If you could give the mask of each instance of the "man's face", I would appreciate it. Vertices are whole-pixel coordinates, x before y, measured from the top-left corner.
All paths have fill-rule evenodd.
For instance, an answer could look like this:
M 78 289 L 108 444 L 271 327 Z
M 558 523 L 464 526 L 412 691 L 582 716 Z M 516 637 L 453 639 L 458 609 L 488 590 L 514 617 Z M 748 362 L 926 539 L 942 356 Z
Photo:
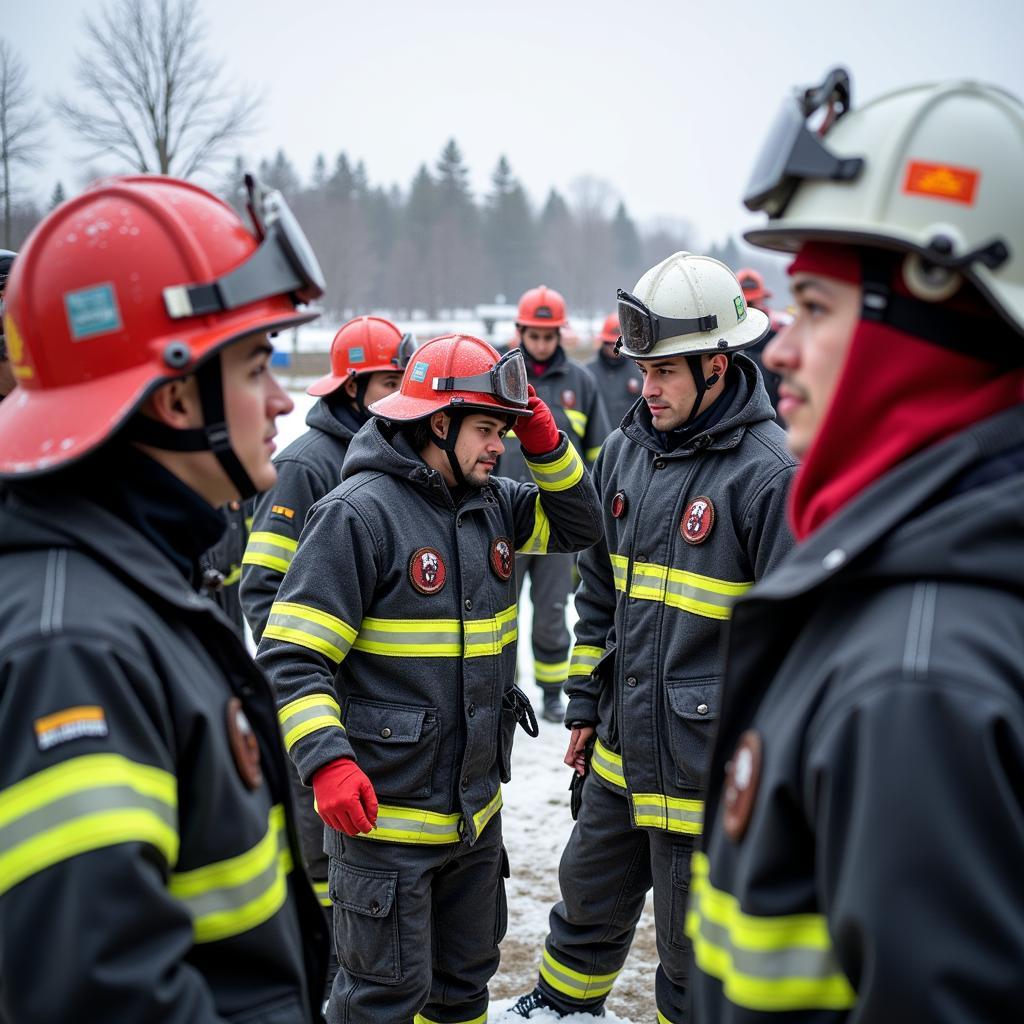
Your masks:
M 559 329 L 551 328 L 525 327 L 520 329 L 521 345 L 535 362 L 546 362 L 552 358 L 559 343 Z
M 396 370 L 392 371 L 380 371 L 370 374 L 363 405 L 368 406 L 374 402 L 398 390 L 402 377 L 402 371 Z M 356 381 L 353 377 L 345 385 L 346 394 L 354 401 L 356 394 Z
M 689 415 L 696 397 L 696 386 L 685 356 L 679 355 L 666 358 L 635 360 L 644 379 L 642 394 L 650 411 L 654 427 L 659 431 L 668 432 L 683 424 Z M 709 365 L 712 357 L 703 355 L 702 361 Z M 708 369 L 706 376 L 711 375 Z
M 818 432 L 830 405 L 860 315 L 862 290 L 860 286 L 810 273 L 802 272 L 793 275 L 791 287 L 796 303 L 796 313 L 793 321 L 779 332 L 766 347 L 763 354 L 764 365 L 781 376 L 778 411 L 787 428 L 789 449 L 800 459 L 805 456 Z
M 622 358 L 621 354 L 617 349 L 616 342 L 606 343 L 602 343 L 602 349 L 605 356 L 609 358 Z
M 482 487 L 488 483 L 498 458 L 504 451 L 503 437 L 507 431 L 506 419 L 484 414 L 473 414 L 465 417 L 455 447 L 455 455 L 467 483 L 476 487 Z

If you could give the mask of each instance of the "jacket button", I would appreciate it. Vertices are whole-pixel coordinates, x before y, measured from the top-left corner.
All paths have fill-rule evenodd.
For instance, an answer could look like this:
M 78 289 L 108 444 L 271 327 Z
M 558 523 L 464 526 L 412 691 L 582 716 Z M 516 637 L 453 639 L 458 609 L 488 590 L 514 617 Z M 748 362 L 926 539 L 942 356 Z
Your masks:
M 470 703 L 467 709 L 467 713 L 469 717 L 473 717 L 475 715 L 476 709 L 475 703 Z
M 698 705 L 696 709 L 697 714 L 702 715 L 702 716 L 707 714 L 709 710 L 708 704 L 703 703 Z
M 372 900 L 370 905 L 370 909 L 371 913 L 375 915 L 380 914 L 382 908 L 380 903 L 376 900 Z
M 647 562 L 647 557 L 645 553 L 642 553 L 635 556 L 636 561 L 641 562 Z
M 665 467 L 665 462 L 661 460 L 654 461 L 654 468 L 659 471 Z
M 457 528 L 458 526 L 460 529 L 463 524 L 463 522 L 462 517 L 458 517 L 456 521 Z
M 473 607 L 473 603 L 471 599 L 467 598 L 464 602 L 464 607 L 465 605 L 466 610 L 471 610 Z
M 708 446 L 710 442 L 710 438 L 707 434 L 702 434 L 693 439 L 693 446 L 698 449 L 702 449 Z
M 380 732 L 380 736 L 385 739 L 390 738 L 392 734 L 392 730 L 388 727 L 384 727 Z
M 632 676 L 628 676 L 625 681 L 627 686 L 632 688 L 637 686 L 637 681 L 636 677 Z

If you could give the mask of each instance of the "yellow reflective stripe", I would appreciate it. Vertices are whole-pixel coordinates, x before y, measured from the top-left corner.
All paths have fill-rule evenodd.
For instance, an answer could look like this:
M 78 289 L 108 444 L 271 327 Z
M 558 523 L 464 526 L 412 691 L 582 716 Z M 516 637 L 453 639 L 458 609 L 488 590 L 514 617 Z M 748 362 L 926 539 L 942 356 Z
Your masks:
M 675 1024 L 677 1023 L 672 1021 L 659 1010 L 657 1012 L 657 1024 Z
M 577 644 L 573 648 L 568 673 L 568 677 L 579 676 L 589 676 L 597 667 L 604 652 L 603 648 L 597 646 Z
M 454 1022 L 454 1024 L 486 1024 L 488 1017 L 488 1012 L 485 1011 L 482 1015 L 462 1021 Z M 440 1024 L 426 1017 L 421 1014 L 414 1015 L 414 1024 Z M 451 1022 L 445 1022 L 445 1024 L 451 1024 Z
M 315 608 L 297 603 L 274 601 L 263 636 L 305 647 L 323 654 L 337 664 L 347 655 L 357 634 L 357 630 L 341 619 Z
M 590 1000 L 605 996 L 610 992 L 619 973 L 618 971 L 609 974 L 597 975 L 587 975 L 559 963 L 545 947 L 540 968 L 540 975 L 557 991 L 578 1000 Z
M 360 625 L 359 631 L 353 646 L 356 650 L 386 657 L 457 657 L 462 655 L 462 621 L 458 619 L 389 619 L 366 617 Z
M 573 446 L 569 444 L 565 453 L 553 462 L 541 463 L 533 462 L 526 456 L 526 464 L 535 482 L 542 490 L 553 491 L 561 491 L 569 489 L 579 483 L 585 472 L 583 462 Z
M 585 454 L 585 458 L 588 463 L 592 463 L 595 462 L 601 450 L 601 445 L 586 449 Z
M 503 802 L 502 792 L 499 786 L 499 789 L 486 805 L 474 814 L 473 818 L 475 829 L 478 835 L 482 833 L 486 826 L 496 813 L 501 809 Z
M 632 567 L 632 578 L 629 590 L 630 597 L 661 602 L 669 606 L 705 617 L 723 620 L 729 618 L 731 607 L 736 597 L 750 589 L 752 582 L 731 582 L 657 564 L 634 561 Z
M 389 805 L 379 805 L 376 826 L 365 838 L 401 843 L 432 845 L 459 842 L 461 838 L 461 827 L 462 819 L 460 814 L 444 814 Z
M 634 816 L 637 825 L 655 828 L 667 831 L 698 835 L 702 833 L 704 806 L 703 801 L 679 798 L 658 794 L 637 794 L 632 795 Z
M 499 655 L 506 646 L 516 641 L 518 636 L 517 621 L 517 605 L 513 604 L 490 619 L 468 620 L 463 623 L 465 634 L 465 658 Z
M 596 773 L 607 781 L 619 788 L 626 789 L 626 783 L 624 775 L 623 762 L 621 755 L 607 748 L 598 737 L 595 744 L 591 760 L 591 766 Z
M 708 858 L 700 852 L 692 857 L 692 875 L 685 933 L 692 939 L 696 964 L 701 970 L 722 982 L 724 994 L 733 1004 L 757 1011 L 842 1010 L 854 1007 L 857 995 L 836 961 L 826 918 L 819 914 L 756 916 L 744 912 L 735 896 L 714 888 L 710 883 Z
M 266 832 L 256 845 L 239 855 L 185 872 L 172 874 L 168 884 L 169 893 L 185 905 L 193 920 L 194 940 L 198 943 L 217 941 L 249 931 L 273 917 L 285 902 L 287 895 L 287 876 L 293 866 L 288 843 L 284 806 L 274 805 L 269 812 Z
M 610 560 L 614 579 L 614 586 L 617 591 L 625 592 L 628 573 L 629 559 L 625 556 L 613 553 L 609 553 Z
M 535 500 L 533 531 L 524 543 L 516 551 L 521 554 L 547 554 L 550 536 L 550 523 L 546 513 L 543 508 L 539 494 Z
M 569 667 L 568 660 L 555 663 L 547 663 L 534 660 L 534 667 L 535 681 L 539 684 L 552 684 L 564 682 L 567 678 Z
M 314 732 L 324 728 L 337 728 L 345 731 L 340 719 L 340 708 L 338 702 L 327 693 L 318 693 L 293 700 L 282 706 L 278 711 L 278 718 L 286 749 L 290 752 L 296 742 Z
M 563 409 L 567 417 L 574 432 L 582 439 L 585 435 L 588 421 L 588 415 L 580 410 L 572 409 Z
M 294 538 L 267 531 L 256 531 L 250 534 L 242 562 L 246 565 L 256 565 L 282 572 L 286 572 L 294 556 L 298 544 Z
M 230 571 L 223 579 L 221 586 L 225 587 L 237 584 L 241 577 L 241 565 L 236 565 L 231 567 Z
M 325 907 L 331 907 L 332 903 L 329 891 L 329 884 L 327 880 L 315 880 L 311 880 L 312 887 L 319 903 Z
M 179 841 L 177 829 L 177 782 L 172 773 L 112 753 L 80 756 L 35 773 L 0 792 L 0 895 L 27 878 L 55 864 L 85 852 L 128 842 L 148 843 L 158 850 L 170 866 L 177 860 Z

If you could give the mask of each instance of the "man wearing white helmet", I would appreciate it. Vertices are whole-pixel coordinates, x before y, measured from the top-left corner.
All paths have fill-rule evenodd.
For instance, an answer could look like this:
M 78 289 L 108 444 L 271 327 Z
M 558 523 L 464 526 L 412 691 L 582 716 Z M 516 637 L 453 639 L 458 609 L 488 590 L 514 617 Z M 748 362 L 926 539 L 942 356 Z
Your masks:
M 624 355 L 636 360 L 644 378 L 642 398 L 605 443 L 593 470 L 604 514 L 605 539 L 580 556 L 579 619 L 566 689 L 571 735 L 566 760 L 583 784 L 578 819 L 559 866 L 562 901 L 553 907 L 536 989 L 520 998 L 513 1011 L 526 1018 L 546 1012 L 599 1015 L 627 955 L 648 892 L 653 884 L 659 957 L 655 988 L 659 1022 L 683 1024 L 690 955 L 683 929 L 690 859 L 703 819 L 702 791 L 719 702 L 719 638 L 733 600 L 779 561 L 792 546 L 785 522 L 785 492 L 795 466 L 754 363 L 738 351 L 755 343 L 769 328 L 766 315 L 747 306 L 735 274 L 717 260 L 680 251 L 645 273 L 632 294 L 620 290 L 618 308 Z
M 1017 197 L 1024 170 L 1024 104 L 1001 90 L 964 81 L 906 88 L 851 111 L 848 76 L 838 69 L 819 87 L 796 94 L 783 109 L 747 191 L 746 206 L 769 213 L 769 222 L 746 235 L 753 243 L 798 254 L 790 269 L 797 318 L 766 348 L 765 363 L 781 375 L 780 412 L 788 424 L 790 448 L 803 459 L 791 493 L 789 516 L 799 543 L 783 568 L 736 603 L 730 624 L 721 720 L 711 764 L 704 851 L 695 855 L 687 931 L 695 945 L 694 1020 L 712 1022 L 1017 1021 L 1024 1003 L 1024 807 L 1024 606 L 1021 501 L 1024 485 L 1024 214 Z M 824 110 L 824 133 L 805 127 Z

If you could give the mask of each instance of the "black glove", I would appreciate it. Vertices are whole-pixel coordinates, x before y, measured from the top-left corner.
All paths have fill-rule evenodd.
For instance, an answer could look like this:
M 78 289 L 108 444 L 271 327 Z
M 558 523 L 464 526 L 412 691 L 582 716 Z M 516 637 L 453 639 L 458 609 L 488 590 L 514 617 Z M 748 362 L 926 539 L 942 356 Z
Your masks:
M 586 746 L 584 751 L 586 762 L 586 768 L 584 774 L 579 774 L 574 768 L 569 787 L 570 795 L 570 809 L 572 820 L 577 821 L 582 801 L 584 783 L 589 770 L 593 747 L 593 739 Z

